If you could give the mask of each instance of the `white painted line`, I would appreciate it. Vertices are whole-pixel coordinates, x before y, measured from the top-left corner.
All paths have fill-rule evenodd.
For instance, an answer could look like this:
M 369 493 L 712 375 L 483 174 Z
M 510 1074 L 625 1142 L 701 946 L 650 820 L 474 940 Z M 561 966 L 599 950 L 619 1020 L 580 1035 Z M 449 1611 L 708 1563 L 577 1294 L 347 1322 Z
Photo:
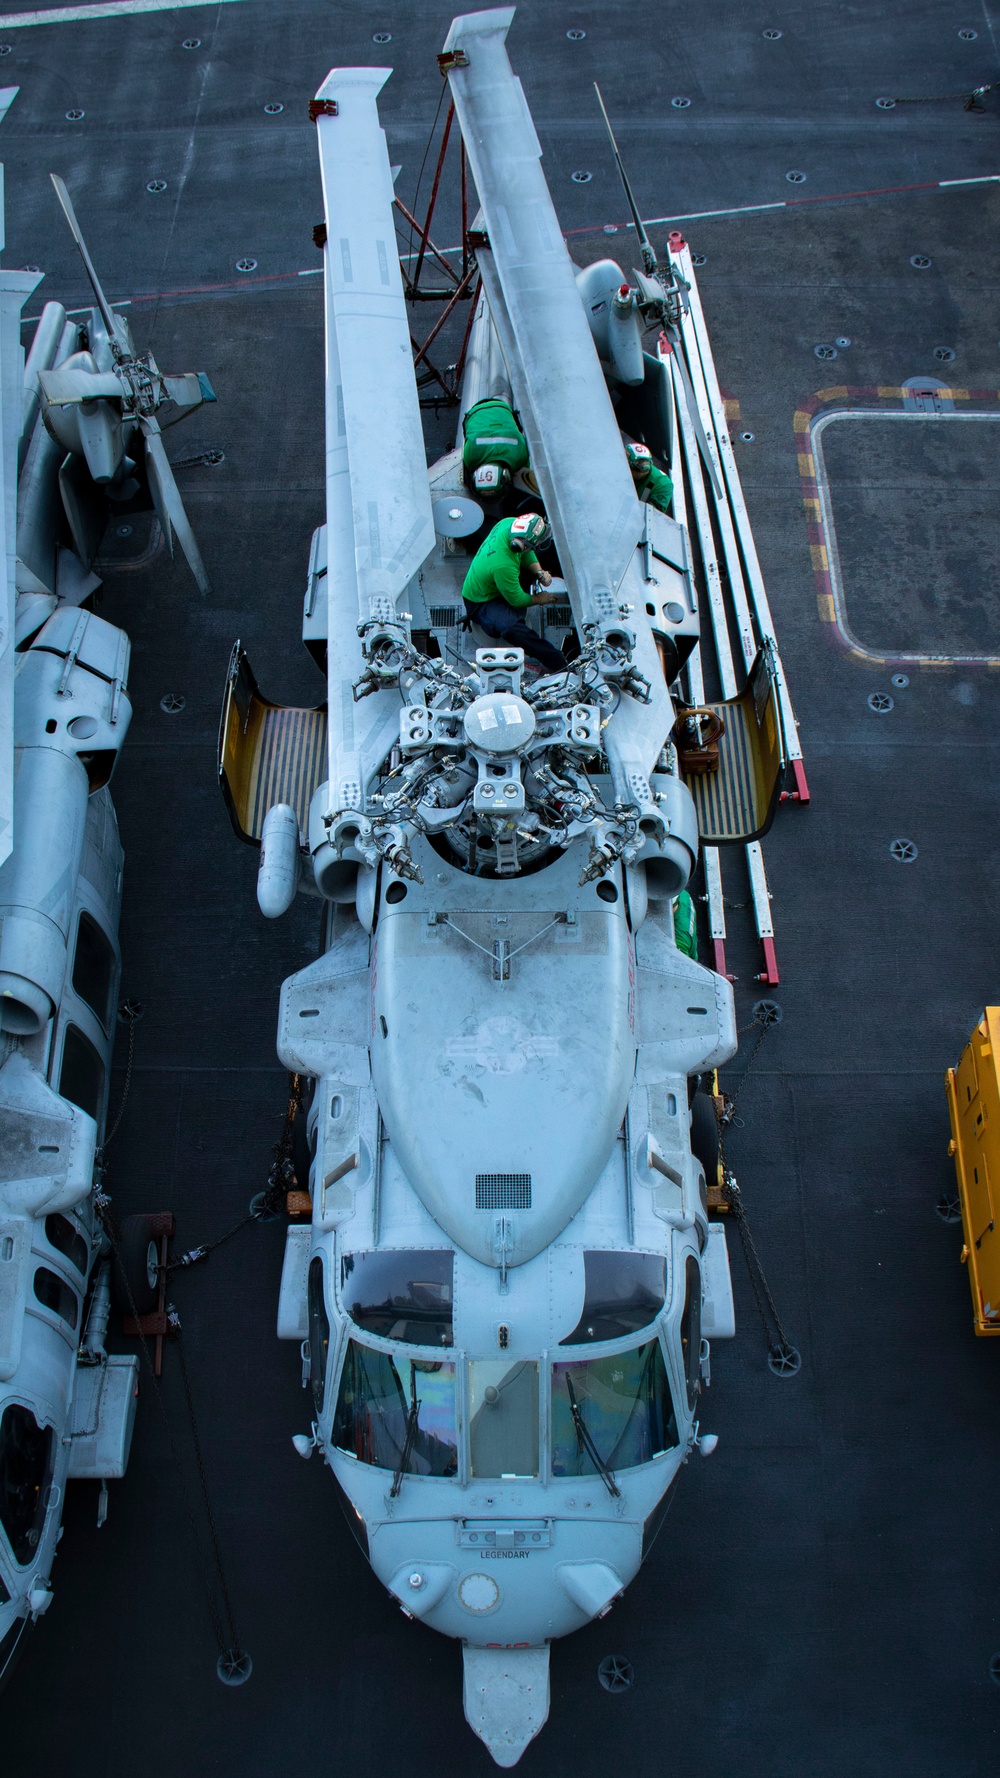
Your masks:
M 93 18 L 119 17 L 128 15 L 187 9 L 234 3 L 239 0 L 103 0 L 93 0 L 88 4 L 57 7 L 45 10 L 34 10 L 0 15 L 0 28 L 9 29 L 84 21 Z
M 655 218 L 644 224 L 647 228 L 651 226 L 660 226 L 671 221 L 695 220 L 732 215 L 753 213 L 787 207 L 785 200 L 763 204 L 746 206 Z M 629 223 L 621 226 L 631 230 L 635 224 Z
M 0 122 L 4 118 L 19 90 L 18 86 L 0 88 Z
M 298 277 L 314 275 L 321 275 L 325 267 L 320 266 L 298 271 Z
M 1000 175 L 989 175 L 952 180 L 944 180 L 938 182 L 941 187 L 948 187 L 980 184 L 994 182 L 1000 182 Z

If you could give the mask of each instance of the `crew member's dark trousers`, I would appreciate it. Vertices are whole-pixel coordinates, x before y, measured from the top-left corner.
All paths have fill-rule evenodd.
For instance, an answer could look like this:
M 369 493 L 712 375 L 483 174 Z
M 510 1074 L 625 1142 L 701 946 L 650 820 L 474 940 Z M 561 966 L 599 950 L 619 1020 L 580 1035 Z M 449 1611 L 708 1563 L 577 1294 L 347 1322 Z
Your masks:
M 564 672 L 568 664 L 561 651 L 546 639 L 537 635 L 526 623 L 519 612 L 500 597 L 485 602 L 463 601 L 468 615 L 490 638 L 524 650 L 525 655 L 537 661 L 549 672 Z

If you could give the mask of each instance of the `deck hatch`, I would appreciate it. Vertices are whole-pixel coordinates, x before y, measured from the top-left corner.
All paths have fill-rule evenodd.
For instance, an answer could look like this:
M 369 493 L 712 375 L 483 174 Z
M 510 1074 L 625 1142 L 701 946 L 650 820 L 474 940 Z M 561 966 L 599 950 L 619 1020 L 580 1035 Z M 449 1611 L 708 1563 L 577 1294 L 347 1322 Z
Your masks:
M 530 1173 L 477 1173 L 476 1178 L 476 1210 L 525 1210 L 531 1208 L 532 1196 L 532 1179 Z

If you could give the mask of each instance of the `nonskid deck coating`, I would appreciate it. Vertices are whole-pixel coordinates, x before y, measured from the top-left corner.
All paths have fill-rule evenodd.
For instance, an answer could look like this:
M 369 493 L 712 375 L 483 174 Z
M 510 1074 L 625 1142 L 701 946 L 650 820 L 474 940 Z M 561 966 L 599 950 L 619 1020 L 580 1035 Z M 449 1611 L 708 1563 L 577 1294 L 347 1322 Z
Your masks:
M 626 1759 L 639 1778 L 691 1767 L 711 1778 L 867 1778 L 903 1769 L 919 1778 L 985 1778 L 996 1769 L 1000 1697 L 987 1672 L 1000 1640 L 993 1492 L 998 1461 L 996 1349 L 974 1339 L 957 1235 L 933 1214 L 949 1175 L 943 1076 L 997 982 L 998 746 L 992 675 L 965 667 L 915 670 L 886 717 L 866 705 L 892 672 L 837 648 L 817 600 L 794 417 L 832 382 L 875 388 L 934 371 L 933 345 L 954 346 L 956 383 L 1000 387 L 994 249 L 999 198 L 991 187 L 913 193 L 688 224 L 722 384 L 736 401 L 741 471 L 802 732 L 813 804 L 782 809 L 766 844 L 784 1008 L 741 1095 L 729 1146 L 783 1318 L 805 1361 L 797 1381 L 775 1381 L 732 1237 L 739 1337 L 716 1353 L 704 1425 L 722 1436 L 713 1460 L 687 1469 L 652 1558 L 609 1618 L 554 1647 L 552 1716 L 519 1770 L 552 1778 L 601 1778 Z M 307 270 L 321 198 L 306 102 L 332 63 L 387 58 L 398 67 L 383 96 L 390 145 L 412 186 L 438 93 L 435 61 L 451 8 L 241 4 L 21 31 L 2 70 L 22 90 L 0 133 L 7 187 L 9 263 L 48 267 L 40 293 L 82 303 L 87 295 L 46 176 L 66 172 L 109 295 L 134 299 L 133 325 L 167 368 L 206 368 L 221 399 L 171 451 L 225 450 L 223 463 L 179 472 L 215 591 L 206 603 L 162 554 L 140 567 L 148 533 L 116 541 L 103 610 L 132 634 L 135 719 L 114 788 L 126 847 L 125 990 L 144 1002 L 131 1102 L 110 1159 L 118 1209 L 174 1208 L 181 1248 L 224 1231 L 264 1182 L 286 1087 L 273 1052 L 279 982 L 314 954 L 319 910 L 308 902 L 268 927 L 253 900 L 255 856 L 235 841 L 214 780 L 214 737 L 231 642 L 241 634 L 269 697 L 308 706 L 323 684 L 297 639 L 310 533 L 322 515 L 322 291 Z M 495 1769 L 462 1720 L 460 1658 L 454 1646 L 403 1619 L 356 1551 L 320 1466 L 295 1459 L 288 1436 L 308 1424 L 296 1352 L 273 1338 L 282 1224 L 244 1231 L 175 1288 L 237 1626 L 255 1661 L 247 1687 L 224 1691 L 190 1546 L 178 1470 L 195 1485 L 175 1354 L 164 1384 L 173 1445 L 145 1387 L 131 1466 L 98 1533 L 95 1489 L 71 1491 L 52 1603 L 2 1707 L 9 1769 L 29 1778 L 63 1768 L 82 1778 L 303 1771 L 487 1773 Z M 787 169 L 806 170 L 809 194 L 995 173 L 998 114 L 974 118 L 958 104 L 875 111 L 879 92 L 949 92 L 997 72 L 985 18 L 938 0 L 918 16 L 897 3 L 811 14 L 763 5 L 651 21 L 633 8 L 587 2 L 562 19 L 538 3 L 521 8 L 510 36 L 566 228 L 620 224 L 622 203 L 590 108 L 590 80 L 598 77 L 644 205 L 656 215 L 783 199 Z M 722 860 L 741 1026 L 749 1023 L 759 965 L 739 866 Z M 596 1681 L 605 1654 L 633 1661 L 634 1690 L 613 1698 Z M 573 241 L 580 258 L 629 247 L 622 233 Z M 273 284 L 243 285 L 234 264 L 248 255 Z M 899 836 L 919 847 L 913 866 L 897 866 L 887 848 Z M 831 366 L 812 347 L 841 335 L 853 340 Z M 170 690 L 188 699 L 178 717 L 159 709 Z

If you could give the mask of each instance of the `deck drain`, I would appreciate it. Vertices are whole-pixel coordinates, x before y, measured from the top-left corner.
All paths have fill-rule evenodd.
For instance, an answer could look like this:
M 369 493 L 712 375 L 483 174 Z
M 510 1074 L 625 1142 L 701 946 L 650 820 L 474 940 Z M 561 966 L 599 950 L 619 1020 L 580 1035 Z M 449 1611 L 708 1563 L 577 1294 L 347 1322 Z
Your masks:
M 120 538 L 127 538 L 133 534 L 133 527 L 128 524 L 120 524 L 115 531 L 115 535 Z
M 768 1357 L 768 1366 L 774 1375 L 784 1378 L 795 1376 L 801 1369 L 801 1356 L 798 1349 L 787 1343 L 771 1348 Z
M 936 361 L 941 362 L 950 362 L 954 360 L 956 356 L 955 350 L 947 347 L 938 347 L 933 350 L 933 355 Z
M 896 99 L 889 97 L 880 97 L 875 100 L 876 107 L 884 110 L 888 110 L 894 108 L 896 104 Z
M 690 98 L 681 96 L 674 96 L 671 101 L 672 107 L 678 109 L 685 109 L 690 107 L 691 103 Z
M 201 40 L 197 38 L 192 37 L 182 41 L 181 47 L 186 50 L 195 50 L 201 46 Z
M 922 254 L 915 254 L 910 257 L 909 262 L 911 266 L 916 269 L 929 269 L 933 263 L 930 257 Z
M 806 182 L 807 176 L 804 172 L 794 170 L 786 172 L 785 178 L 787 182 L 794 184 L 800 184 Z
M 598 1680 L 603 1689 L 613 1695 L 618 1695 L 630 1689 L 634 1683 L 634 1670 L 631 1662 L 626 1657 L 608 1656 L 601 1661 L 598 1668 Z
M 581 29 L 571 29 L 566 32 L 567 39 L 573 42 L 583 41 L 586 37 L 586 32 Z
M 891 682 L 894 688 L 901 690 L 906 689 L 909 685 L 909 679 L 907 675 L 900 673 L 892 676 Z
M 846 336 L 841 336 L 836 338 L 834 343 L 838 349 L 846 349 L 851 346 L 852 340 Z
M 752 1011 L 754 1021 L 766 1027 L 774 1026 L 781 1023 L 783 1014 L 780 1004 L 770 999 L 762 999 L 754 1004 Z
M 750 431 L 743 431 L 740 435 L 742 441 L 747 443 L 754 442 L 755 438 L 755 434 Z
M 692 253 L 691 257 L 692 265 L 699 267 L 704 266 L 707 262 L 707 256 L 700 253 Z
M 85 116 L 85 112 L 81 109 L 73 109 L 66 111 L 65 116 L 66 120 L 71 121 L 81 121 Z
M 180 694 L 169 692 L 160 697 L 160 707 L 163 712 L 169 714 L 178 714 L 186 708 L 186 698 Z
M 25 272 L 31 274 L 36 274 L 40 272 L 41 268 L 33 264 L 26 265 L 21 269 Z
M 609 225 L 603 225 L 603 232 L 609 235 L 618 233 L 618 225 Z
M 225 454 L 223 450 L 216 448 L 205 449 L 201 456 L 201 462 L 207 466 L 217 466 L 225 461 Z
M 889 694 L 878 692 L 872 692 L 867 699 L 868 708 L 874 712 L 880 714 L 889 713 L 894 707 L 894 700 Z
M 237 261 L 235 269 L 241 272 L 246 273 L 254 271 L 257 267 L 258 263 L 256 259 L 248 257 L 244 257 Z
M 957 1188 L 953 1187 L 940 1194 L 935 1209 L 937 1215 L 945 1224 L 955 1224 L 961 1222 L 961 1209 Z
M 280 102 L 270 102 L 264 105 L 263 109 L 266 115 L 277 115 L 283 112 L 285 106 Z
M 914 842 L 908 839 L 899 838 L 894 840 L 890 843 L 889 852 L 896 862 L 907 863 L 915 861 L 918 856 L 918 849 Z
M 252 1672 L 252 1659 L 246 1652 L 238 1648 L 233 1648 L 225 1651 L 218 1657 L 216 1670 L 219 1681 L 228 1686 L 240 1686 L 248 1680 Z
M 143 1017 L 144 1010 L 143 1003 L 136 999 L 127 998 L 122 1000 L 117 1009 L 117 1021 L 125 1026 L 136 1023 Z
M 989 1664 L 989 1669 L 990 1677 L 995 1685 L 1000 1686 L 1000 1653 L 996 1653 L 992 1657 Z
M 8 44 L 0 44 L 0 57 L 8 55 L 12 52 L 12 46 Z
M 392 40 L 391 33 L 385 32 L 375 32 L 372 37 L 373 43 L 380 45 L 390 43 Z
M 837 347 L 827 344 L 818 344 L 813 348 L 814 354 L 818 359 L 825 361 L 835 359 L 838 354 Z
M 973 28 L 963 28 L 958 31 L 958 35 L 961 40 L 968 42 L 976 40 L 978 36 L 977 30 Z
M 153 179 L 148 181 L 145 188 L 148 193 L 155 194 L 159 194 L 163 192 L 167 189 L 167 181 L 160 179 Z
M 576 170 L 571 175 L 573 182 L 580 184 L 590 182 L 592 178 L 591 172 L 584 170 Z
M 764 29 L 762 35 L 765 40 L 772 41 L 779 40 L 782 36 L 782 30 L 774 28 Z

